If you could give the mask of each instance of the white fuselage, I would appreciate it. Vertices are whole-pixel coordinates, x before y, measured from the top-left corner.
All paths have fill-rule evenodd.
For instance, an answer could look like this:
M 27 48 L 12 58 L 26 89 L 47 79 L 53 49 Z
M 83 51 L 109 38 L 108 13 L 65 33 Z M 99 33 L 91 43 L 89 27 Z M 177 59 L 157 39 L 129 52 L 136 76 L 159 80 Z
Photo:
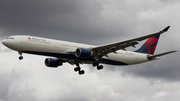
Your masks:
M 78 58 L 74 55 L 70 54 L 69 52 L 75 51 L 78 48 L 87 48 L 96 47 L 92 45 L 90 45 L 77 43 L 64 41 L 50 39 L 38 37 L 30 36 L 24 36 L 21 35 L 17 36 L 12 36 L 8 38 L 3 41 L 3 44 L 9 48 L 19 52 L 34 54 L 48 56 L 50 56 L 70 61 L 75 59 L 79 60 L 83 63 L 92 63 L 96 60 L 92 59 L 82 59 Z M 128 51 L 120 50 L 115 53 L 111 53 L 107 54 L 107 56 L 102 57 L 99 62 L 102 63 L 114 65 L 129 65 L 141 63 L 149 61 L 147 58 L 147 54 L 140 53 Z

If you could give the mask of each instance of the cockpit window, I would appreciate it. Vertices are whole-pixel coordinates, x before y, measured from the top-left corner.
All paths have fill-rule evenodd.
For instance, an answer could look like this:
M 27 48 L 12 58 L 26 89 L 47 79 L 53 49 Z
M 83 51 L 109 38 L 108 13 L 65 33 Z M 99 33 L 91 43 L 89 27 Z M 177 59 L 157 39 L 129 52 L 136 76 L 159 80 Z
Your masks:
M 15 39 L 13 37 L 9 37 L 6 39 Z

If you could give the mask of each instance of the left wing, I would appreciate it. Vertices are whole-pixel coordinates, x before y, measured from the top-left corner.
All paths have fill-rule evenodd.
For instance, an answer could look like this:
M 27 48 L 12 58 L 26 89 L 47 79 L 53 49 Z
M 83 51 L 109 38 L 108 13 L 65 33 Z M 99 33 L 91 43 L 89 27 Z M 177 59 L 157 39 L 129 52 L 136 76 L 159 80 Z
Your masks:
M 94 59 L 99 60 L 101 57 L 106 56 L 108 57 L 107 54 L 112 52 L 116 53 L 116 51 L 121 49 L 124 50 L 126 49 L 124 48 L 131 47 L 129 46 L 135 47 L 135 45 L 139 44 L 138 42 L 149 38 L 163 33 L 169 31 L 167 30 L 171 27 L 169 26 L 166 27 L 166 28 L 161 31 L 159 31 L 159 32 L 144 36 L 128 40 L 124 41 L 111 44 L 99 46 L 91 48 L 92 53 L 93 51 Z

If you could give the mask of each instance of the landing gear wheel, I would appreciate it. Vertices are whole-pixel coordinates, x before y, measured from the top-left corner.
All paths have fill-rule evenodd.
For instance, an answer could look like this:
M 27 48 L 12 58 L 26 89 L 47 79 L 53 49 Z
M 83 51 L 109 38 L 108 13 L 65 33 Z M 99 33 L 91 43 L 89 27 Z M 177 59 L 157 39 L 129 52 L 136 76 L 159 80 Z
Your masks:
M 23 56 L 21 56 L 20 55 L 19 60 L 22 60 L 23 58 Z
M 83 71 L 82 69 L 80 72 L 79 70 L 79 75 L 81 75 L 85 73 L 84 69 Z
M 80 69 L 82 68 L 79 66 L 79 63 L 76 63 L 76 66 L 78 67 L 74 68 L 74 71 L 79 73 L 79 75 L 81 75 L 85 73 L 85 71 Z
M 23 59 L 22 52 L 20 51 L 18 51 L 18 53 L 20 56 L 19 55 L 19 60 L 22 60 Z
M 99 70 L 103 69 L 103 65 L 99 65 L 101 66 L 97 66 L 98 71 Z
M 99 65 L 99 63 L 97 62 L 95 62 L 91 65 L 94 67 Z
M 81 68 L 79 67 L 78 67 L 74 68 L 74 70 L 75 72 L 80 71 Z

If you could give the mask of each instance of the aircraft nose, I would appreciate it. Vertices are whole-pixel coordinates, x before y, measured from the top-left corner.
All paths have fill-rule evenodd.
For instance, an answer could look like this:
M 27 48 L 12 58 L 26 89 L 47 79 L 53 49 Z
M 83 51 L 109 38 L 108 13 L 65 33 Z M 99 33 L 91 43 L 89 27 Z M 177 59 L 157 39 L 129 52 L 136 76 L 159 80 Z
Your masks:
M 8 46 L 9 42 L 7 40 L 3 40 L 2 43 L 3 45 Z
M 3 40 L 2 43 L 4 46 L 6 44 L 6 40 Z
M 16 50 L 18 45 L 17 44 L 13 37 L 10 37 L 2 41 L 2 44 L 8 48 L 15 50 Z

